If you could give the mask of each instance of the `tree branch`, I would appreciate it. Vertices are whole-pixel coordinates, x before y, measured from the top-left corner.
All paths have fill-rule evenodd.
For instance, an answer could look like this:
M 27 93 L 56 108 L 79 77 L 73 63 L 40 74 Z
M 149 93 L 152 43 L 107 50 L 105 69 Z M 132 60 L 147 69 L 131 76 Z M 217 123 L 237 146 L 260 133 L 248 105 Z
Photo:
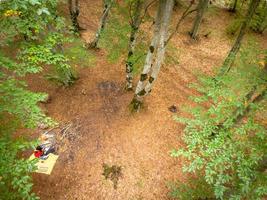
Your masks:
M 149 3 L 148 4 L 145 8 L 143 16 L 141 18 L 141 22 L 143 20 L 146 15 L 147 12 L 149 7 L 153 5 L 157 0 L 153 0 Z
M 193 6 L 194 2 L 195 1 L 191 1 L 188 7 L 187 8 L 183 13 L 181 17 L 177 23 L 174 31 L 173 31 L 165 42 L 165 46 L 167 45 L 170 40 L 171 40 L 174 35 L 178 30 L 181 23 L 188 15 L 198 10 L 196 9 L 192 9 L 194 10 L 189 11 L 192 6 Z

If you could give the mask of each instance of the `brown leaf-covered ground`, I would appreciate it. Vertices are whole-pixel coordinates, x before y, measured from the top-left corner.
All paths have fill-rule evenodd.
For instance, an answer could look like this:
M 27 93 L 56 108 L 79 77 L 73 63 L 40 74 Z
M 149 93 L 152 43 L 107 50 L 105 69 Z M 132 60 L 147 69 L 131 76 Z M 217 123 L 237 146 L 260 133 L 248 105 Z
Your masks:
M 176 105 L 178 109 L 177 114 L 185 115 L 181 110 L 185 105 L 192 104 L 187 98 L 195 92 L 187 86 L 196 80 L 195 72 L 200 71 L 207 73 L 212 73 L 213 68 L 220 65 L 227 54 L 232 43 L 225 33 L 225 29 L 231 18 L 231 14 L 224 10 L 219 10 L 207 13 L 203 22 L 200 33 L 200 40 L 196 42 L 191 41 L 187 34 L 193 21 L 193 15 L 183 23 L 179 32 L 172 40 L 172 44 L 178 49 L 180 57 L 178 65 L 164 64 L 150 96 L 146 98 L 144 110 L 136 114 L 131 114 L 128 109 L 133 93 L 123 91 L 125 72 L 123 59 L 115 65 L 107 62 L 105 50 L 96 51 L 96 61 L 94 67 L 79 69 L 80 78 L 71 88 L 62 88 L 54 85 L 41 77 L 33 76 L 28 77 L 30 87 L 35 91 L 47 92 L 51 98 L 51 103 L 43 105 L 50 116 L 60 123 L 75 123 L 77 128 L 73 130 L 76 137 L 63 144 L 65 146 L 51 175 L 34 174 L 34 191 L 44 200 L 160 200 L 169 199 L 167 183 L 178 179 L 185 180 L 186 176 L 181 172 L 182 161 L 170 157 L 169 152 L 174 148 L 182 147 L 182 140 L 183 126 L 173 120 L 174 114 L 167 109 L 172 105 Z M 102 10 L 101 1 L 89 0 L 81 0 L 81 11 L 80 18 L 81 26 L 87 29 L 82 34 L 82 38 L 87 41 L 91 40 L 98 25 L 98 20 Z M 121 166 L 121 175 L 118 182 L 117 189 L 114 189 L 112 181 L 103 176 L 103 163 L 110 165 Z M 263 47 L 267 47 L 266 35 L 256 36 Z M 174 19 L 182 12 L 178 9 L 175 14 Z M 208 38 L 202 36 L 212 30 Z M 150 24 L 144 24 L 141 28 L 146 29 Z

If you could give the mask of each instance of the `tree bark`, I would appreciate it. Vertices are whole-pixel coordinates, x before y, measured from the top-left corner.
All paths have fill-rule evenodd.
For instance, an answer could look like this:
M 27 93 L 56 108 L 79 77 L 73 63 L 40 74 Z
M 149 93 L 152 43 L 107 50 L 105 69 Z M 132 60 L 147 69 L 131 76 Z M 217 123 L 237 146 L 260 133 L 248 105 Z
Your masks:
M 133 66 L 134 64 L 132 60 L 133 55 L 136 42 L 137 32 L 138 34 L 139 27 L 141 23 L 142 17 L 141 19 L 141 14 L 143 6 L 143 0 L 137 0 L 134 5 L 133 16 L 132 15 L 131 27 L 130 42 L 129 40 L 128 54 L 126 62 L 126 90 L 132 90 L 133 86 L 132 82 L 133 80 Z
M 68 0 L 69 10 L 70 15 L 72 23 L 74 33 L 78 33 L 80 29 L 81 31 L 81 28 L 78 21 L 79 11 L 79 5 L 78 0 Z
M 200 25 L 202 21 L 204 13 L 206 10 L 208 6 L 209 0 L 200 0 L 198 6 L 197 14 L 195 18 L 194 24 L 190 33 L 192 39 L 197 39 L 197 35 L 199 30 Z
M 262 34 L 265 30 L 267 27 L 267 22 L 266 24 L 267 20 L 267 1 L 264 1 L 263 8 L 265 11 L 263 15 L 262 17 L 261 15 L 261 23 L 259 25 L 258 32 Z
M 236 11 L 237 4 L 238 0 L 234 0 L 233 6 L 229 9 L 229 11 L 235 13 Z
M 87 48 L 96 48 L 98 47 L 98 43 L 102 33 L 105 27 L 107 21 L 108 15 L 112 5 L 113 1 L 114 0 L 103 0 L 104 7 L 102 15 L 100 20 L 100 24 L 97 31 L 94 39 L 91 43 L 87 44 Z
M 155 21 L 155 26 L 153 36 L 153 38 L 149 47 L 149 49 L 146 57 L 145 62 L 142 73 L 141 74 L 140 79 L 138 82 L 135 93 L 138 94 L 143 89 L 145 85 L 145 81 L 147 80 L 149 72 L 150 72 L 155 51 L 157 49 L 159 40 L 159 35 L 161 24 L 161 20 L 163 13 L 164 6 L 163 1 L 160 1 Z
M 254 13 L 260 2 L 260 0 L 251 0 L 248 11 L 246 15 L 245 19 L 241 26 L 238 37 L 237 38 L 233 46 L 225 60 L 222 66 L 218 75 L 219 77 L 222 76 L 229 71 L 234 60 L 238 51 L 239 51 L 241 44 L 243 38 L 248 25 Z
M 160 3 L 157 16 L 154 35 L 152 40 L 152 44 L 149 49 L 147 56 L 146 63 L 137 86 L 134 97 L 131 103 L 134 111 L 138 111 L 143 103 L 144 97 L 150 93 L 153 85 L 158 76 L 164 57 L 166 45 L 165 44 L 168 34 L 168 29 L 173 8 L 174 4 L 174 0 L 160 0 Z M 153 67 L 152 65 L 153 55 L 156 48 L 156 56 Z M 152 75 L 148 78 L 149 73 Z
M 267 91 L 267 86 L 265 82 L 265 85 L 258 85 L 254 85 L 251 89 L 245 96 L 244 100 L 242 103 L 244 106 L 241 112 L 240 108 L 236 108 L 231 115 L 232 117 L 233 115 L 233 121 L 235 124 L 240 122 L 246 115 L 249 111 L 251 108 L 251 104 L 254 103 L 252 104 L 258 103 L 263 100 L 265 95 Z M 218 129 L 219 130 L 215 133 L 211 133 L 213 134 L 210 136 L 215 136 L 224 126 L 225 122 L 229 119 L 227 118 L 225 119 L 217 125 Z M 265 74 L 267 73 L 267 63 L 264 62 L 262 73 Z M 262 90 L 258 91 L 260 87 L 260 89 Z M 261 87 L 263 86 L 263 88 Z M 265 58 L 266 60 L 266 57 Z

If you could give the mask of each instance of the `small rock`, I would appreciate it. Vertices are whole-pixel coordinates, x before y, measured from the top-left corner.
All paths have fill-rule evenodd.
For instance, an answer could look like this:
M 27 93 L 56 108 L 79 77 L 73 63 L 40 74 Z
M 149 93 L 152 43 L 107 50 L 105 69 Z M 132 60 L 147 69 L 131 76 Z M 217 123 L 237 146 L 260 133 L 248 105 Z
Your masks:
M 86 95 L 87 94 L 85 89 L 82 89 L 81 93 L 83 94 L 81 95 Z
M 173 113 L 177 113 L 177 107 L 174 105 L 173 105 L 169 107 L 168 110 Z

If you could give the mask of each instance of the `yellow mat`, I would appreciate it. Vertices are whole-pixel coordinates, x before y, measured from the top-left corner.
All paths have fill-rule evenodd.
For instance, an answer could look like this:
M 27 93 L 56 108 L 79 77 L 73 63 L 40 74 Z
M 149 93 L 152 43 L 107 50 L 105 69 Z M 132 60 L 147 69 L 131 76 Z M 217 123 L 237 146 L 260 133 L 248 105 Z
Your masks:
M 48 158 L 46 160 L 38 159 L 39 161 L 36 163 L 37 169 L 35 172 L 39 173 L 43 173 L 49 175 L 50 175 L 52 171 L 57 159 L 58 159 L 58 155 L 57 155 L 50 153 Z M 31 160 L 35 159 L 35 158 L 34 154 L 32 154 L 29 159 Z

